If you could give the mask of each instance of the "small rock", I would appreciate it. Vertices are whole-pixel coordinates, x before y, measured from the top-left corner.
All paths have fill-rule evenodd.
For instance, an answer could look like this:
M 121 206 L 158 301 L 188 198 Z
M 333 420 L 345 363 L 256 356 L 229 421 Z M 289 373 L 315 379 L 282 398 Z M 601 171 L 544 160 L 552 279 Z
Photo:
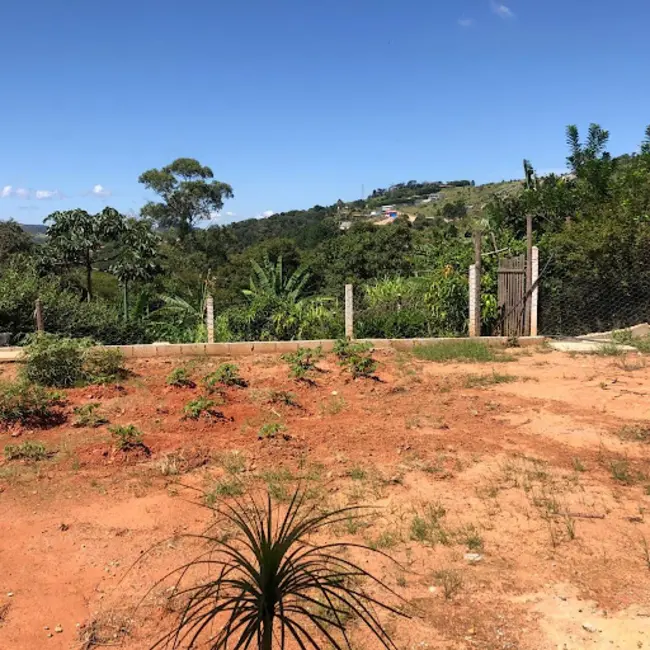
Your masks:
M 62 633 L 63 631 L 63 629 L 61 625 L 60 624 L 56 626 L 54 630 L 57 633 Z
M 47 634 L 48 639 L 49 638 L 52 638 L 53 636 L 53 635 L 51 632 Z
M 583 629 L 591 633 L 594 633 L 598 631 L 596 627 L 589 623 L 583 623 L 582 626 Z
M 7 594 L 7 598 L 8 597 L 10 598 L 14 596 L 14 593 L 12 592 L 8 592 Z
M 44 630 L 47 631 L 50 629 L 49 626 L 44 626 Z
M 437 589 L 435 586 L 430 586 L 428 589 L 430 593 L 436 593 Z
M 477 553 L 465 553 L 464 555 L 464 559 L 469 562 L 472 563 L 476 563 L 482 561 L 483 557 L 481 554 Z
M 338 391 L 334 390 L 330 393 L 334 396 L 338 395 Z

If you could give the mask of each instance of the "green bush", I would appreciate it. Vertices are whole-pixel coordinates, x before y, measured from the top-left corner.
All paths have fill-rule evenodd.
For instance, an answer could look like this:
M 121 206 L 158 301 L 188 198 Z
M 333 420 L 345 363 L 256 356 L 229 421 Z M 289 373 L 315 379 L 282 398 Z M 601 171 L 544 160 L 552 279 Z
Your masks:
M 61 405 L 61 397 L 55 393 L 51 392 L 40 386 L 21 381 L 9 383 L 0 383 L 0 423 L 11 424 L 18 422 L 22 424 L 28 424 L 32 426 L 44 426 L 61 417 L 61 413 L 57 413 L 53 408 Z
M 177 367 L 168 376 L 166 382 L 170 386 L 181 388 L 194 388 L 196 384 L 192 381 L 186 368 L 182 367 Z
M 286 426 L 278 422 L 271 422 L 263 425 L 258 432 L 258 439 L 275 438 L 279 434 L 286 431 Z
M 109 383 L 125 377 L 127 372 L 124 366 L 124 356 L 119 348 L 111 348 L 93 347 L 85 351 L 83 362 L 83 369 L 84 373 L 89 380 L 96 383 Z
M 372 356 L 374 348 L 370 342 L 352 342 L 346 339 L 342 339 L 337 341 L 334 347 L 334 353 L 338 356 L 340 365 L 346 368 L 350 371 L 354 378 L 365 377 L 372 377 L 377 367 L 377 362 Z
M 204 378 L 203 382 L 207 389 L 211 391 L 216 389 L 217 384 L 218 385 L 246 387 L 248 384 L 239 374 L 239 370 L 237 365 L 229 363 L 224 363 L 219 366 L 216 371 L 208 375 Z
M 26 441 L 18 445 L 6 445 L 4 449 L 4 453 L 6 460 L 26 460 L 37 461 L 46 459 L 49 455 L 43 443 L 30 441 Z
M 70 387 L 83 381 L 85 377 L 83 368 L 85 354 L 91 343 L 88 339 L 68 339 L 52 334 L 40 333 L 30 337 L 28 345 L 24 349 L 24 362 L 23 373 L 27 380 L 44 386 L 65 387 Z
M 202 416 L 208 419 L 224 419 L 223 413 L 213 408 L 216 404 L 215 401 L 202 396 L 187 403 L 183 409 L 184 413 L 183 419 L 199 420 Z
M 315 348 L 298 348 L 297 352 L 283 354 L 281 358 L 289 365 L 289 376 L 297 380 L 310 381 L 309 374 L 317 370 L 316 362 L 323 357 L 321 346 Z
M 143 442 L 143 434 L 138 428 L 131 424 L 124 426 L 118 426 L 110 427 L 109 429 L 115 440 L 115 447 L 120 451 L 131 451 L 139 448 L 148 451 L 148 449 Z
M 95 428 L 108 423 L 107 419 L 96 412 L 100 408 L 100 403 L 88 403 L 74 408 L 73 412 L 76 417 L 73 423 L 73 427 L 90 427 Z

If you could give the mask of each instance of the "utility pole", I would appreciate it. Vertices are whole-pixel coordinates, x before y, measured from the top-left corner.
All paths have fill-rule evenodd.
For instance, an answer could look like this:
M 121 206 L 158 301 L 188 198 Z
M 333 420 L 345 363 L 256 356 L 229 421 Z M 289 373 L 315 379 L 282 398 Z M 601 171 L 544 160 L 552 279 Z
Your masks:
M 526 335 L 531 335 L 531 304 L 533 261 L 533 241 L 532 218 L 532 214 L 528 213 L 526 216 L 527 240 L 526 273 L 526 290 L 524 331 Z

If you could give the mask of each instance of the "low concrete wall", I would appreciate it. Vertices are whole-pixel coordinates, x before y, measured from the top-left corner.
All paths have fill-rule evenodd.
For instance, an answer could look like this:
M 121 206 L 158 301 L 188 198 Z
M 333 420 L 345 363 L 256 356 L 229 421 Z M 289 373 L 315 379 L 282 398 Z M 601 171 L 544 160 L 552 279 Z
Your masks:
M 168 358 L 209 356 L 228 357 L 235 357 L 259 354 L 279 354 L 296 351 L 299 347 L 316 347 L 320 345 L 325 352 L 331 352 L 336 340 L 311 340 L 307 341 L 238 342 L 234 343 L 162 344 L 112 346 L 120 349 L 126 358 Z M 356 341 L 369 341 L 377 349 L 409 350 L 418 345 L 438 344 L 453 341 L 467 341 L 469 338 L 422 338 L 420 339 L 356 339 Z M 21 354 L 21 348 L 17 347 L 0 348 L 0 362 L 8 362 L 19 361 Z M 494 346 L 504 346 L 508 342 L 508 337 L 483 337 L 472 339 Z M 544 341 L 544 337 L 521 337 L 518 342 L 522 346 L 537 345 Z

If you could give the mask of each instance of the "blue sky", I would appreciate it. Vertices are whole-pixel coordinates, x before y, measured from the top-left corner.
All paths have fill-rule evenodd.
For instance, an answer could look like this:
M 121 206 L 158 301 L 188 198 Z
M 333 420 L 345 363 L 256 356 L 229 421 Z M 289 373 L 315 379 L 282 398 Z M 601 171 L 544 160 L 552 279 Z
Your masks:
M 360 197 L 361 192 L 400 181 L 467 178 L 482 182 L 520 176 L 521 159 L 528 156 L 539 171 L 564 167 L 564 127 L 576 122 L 584 131 L 592 120 L 611 130 L 610 151 L 620 153 L 636 149 L 650 120 L 650 49 L 647 45 L 650 4 L 647 0 L 459 0 L 444 2 L 417 0 L 238 0 L 152 1 L 24 0 L 3 4 L 0 40 L 3 79 L 0 106 L 0 217 L 35 223 L 54 210 L 82 207 L 95 212 L 108 203 L 123 211 L 137 211 L 149 197 L 136 180 L 143 170 L 162 166 L 179 156 L 196 157 L 235 189 L 235 199 L 228 201 L 218 222 Z

